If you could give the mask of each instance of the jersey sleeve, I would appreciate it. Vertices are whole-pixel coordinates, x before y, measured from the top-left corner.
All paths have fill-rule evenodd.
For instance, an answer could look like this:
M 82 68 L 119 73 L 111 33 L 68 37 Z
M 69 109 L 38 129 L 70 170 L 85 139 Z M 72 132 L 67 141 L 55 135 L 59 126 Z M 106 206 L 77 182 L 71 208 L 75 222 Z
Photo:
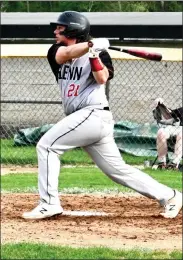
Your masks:
M 101 51 L 99 55 L 100 58 L 102 62 L 107 68 L 109 72 L 109 76 L 108 80 L 112 79 L 114 75 L 114 69 L 111 58 L 108 52 L 106 51 Z
M 59 63 L 58 65 L 55 59 L 55 56 L 58 49 L 61 45 L 55 44 L 53 44 L 48 51 L 47 55 L 47 59 L 49 63 L 53 73 L 55 76 L 57 83 L 58 81 L 58 72 L 60 67 Z

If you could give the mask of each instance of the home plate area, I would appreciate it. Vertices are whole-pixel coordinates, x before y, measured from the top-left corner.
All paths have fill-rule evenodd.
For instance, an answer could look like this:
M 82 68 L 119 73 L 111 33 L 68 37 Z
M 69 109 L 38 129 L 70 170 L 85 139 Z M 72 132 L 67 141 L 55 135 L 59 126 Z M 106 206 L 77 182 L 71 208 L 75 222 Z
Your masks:
M 98 212 L 92 211 L 94 212 L 90 211 L 65 211 L 61 214 L 64 216 L 84 216 L 88 217 L 93 216 L 107 216 L 110 214 L 108 213 L 102 212 Z
M 33 194 L 11 194 L 3 193 L 1 197 L 1 243 L 33 242 L 38 243 L 45 243 L 57 245 L 65 245 L 77 247 L 102 246 L 114 248 L 132 248 L 137 247 L 151 249 L 163 249 L 167 250 L 182 249 L 182 212 L 174 219 L 166 219 L 158 215 L 162 210 L 157 202 L 148 198 L 134 194 L 101 195 L 87 194 L 65 194 L 60 197 L 61 203 L 64 210 L 63 214 L 46 219 L 38 220 L 26 220 L 21 217 L 23 212 L 30 211 L 36 206 L 40 196 Z

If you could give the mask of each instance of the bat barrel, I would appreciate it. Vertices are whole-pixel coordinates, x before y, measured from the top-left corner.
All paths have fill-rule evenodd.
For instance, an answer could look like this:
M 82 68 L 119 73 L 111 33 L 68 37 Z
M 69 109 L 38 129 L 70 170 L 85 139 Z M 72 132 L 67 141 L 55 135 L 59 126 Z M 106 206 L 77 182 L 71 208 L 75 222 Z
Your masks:
M 123 49 L 123 52 L 130 54 L 137 57 L 143 58 L 148 60 L 161 61 L 162 57 L 162 55 L 158 53 L 152 52 L 148 52 L 144 50 L 127 49 Z
M 109 49 L 118 51 L 126 53 L 131 55 L 134 56 L 141 58 L 147 59 L 148 60 L 161 61 L 162 57 L 163 56 L 159 53 L 152 52 L 148 52 L 144 50 L 134 49 L 124 49 L 117 47 L 110 46 Z

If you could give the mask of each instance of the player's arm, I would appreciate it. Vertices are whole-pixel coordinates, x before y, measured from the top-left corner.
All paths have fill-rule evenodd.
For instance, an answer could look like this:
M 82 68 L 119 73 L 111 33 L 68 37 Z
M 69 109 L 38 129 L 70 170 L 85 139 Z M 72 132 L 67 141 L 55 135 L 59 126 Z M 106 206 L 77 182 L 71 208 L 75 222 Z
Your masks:
M 98 84 L 104 84 L 109 80 L 112 78 L 113 78 L 114 70 L 111 59 L 107 51 L 103 51 L 99 53 L 96 52 L 91 50 L 88 52 L 90 52 L 89 56 L 91 67 L 92 72 L 94 77 Z
M 109 73 L 108 70 L 104 65 L 104 63 L 103 65 L 101 61 L 101 66 L 100 70 L 96 71 L 94 71 L 92 70 L 93 75 L 98 84 L 105 84 L 107 81 L 109 77 Z
M 56 63 L 55 56 L 57 51 L 60 46 L 57 44 L 53 44 L 49 49 L 47 55 L 47 59 L 49 63 L 53 73 L 55 76 L 57 83 L 58 81 L 58 73 L 60 66 L 60 65 Z
M 55 59 L 58 64 L 62 64 L 72 59 L 81 57 L 83 55 L 87 53 L 89 49 L 88 44 L 88 42 L 82 42 L 84 43 L 80 43 L 68 46 L 63 46 L 59 47 L 56 53 L 55 58 Z
M 97 38 L 99 39 L 94 39 L 89 41 L 88 44 L 90 48 L 89 49 L 89 58 L 92 72 L 94 77 L 98 84 L 104 84 L 113 77 L 113 74 L 114 70 L 112 64 L 112 62 L 110 56 L 106 50 L 109 46 L 109 42 L 108 39 L 104 38 Z

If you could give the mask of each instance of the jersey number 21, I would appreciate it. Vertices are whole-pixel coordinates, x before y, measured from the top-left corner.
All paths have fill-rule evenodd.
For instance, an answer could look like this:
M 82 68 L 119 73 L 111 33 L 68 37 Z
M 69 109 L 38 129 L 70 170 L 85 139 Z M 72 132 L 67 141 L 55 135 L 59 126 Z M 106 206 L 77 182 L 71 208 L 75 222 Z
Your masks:
M 74 96 L 78 96 L 78 90 L 80 86 L 80 85 L 71 84 L 68 88 L 68 97 Z

